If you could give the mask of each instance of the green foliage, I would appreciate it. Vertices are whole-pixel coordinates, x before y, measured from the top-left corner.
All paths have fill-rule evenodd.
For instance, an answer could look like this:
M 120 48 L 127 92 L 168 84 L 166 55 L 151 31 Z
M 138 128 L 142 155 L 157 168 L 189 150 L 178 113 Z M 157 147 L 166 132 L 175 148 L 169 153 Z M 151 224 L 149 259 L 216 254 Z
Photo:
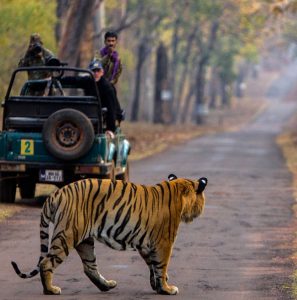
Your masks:
M 54 32 L 54 28 L 56 20 L 55 13 L 56 4 L 55 1 L 45 0 L 1 0 L 0 11 L 1 18 L 0 19 L 0 58 L 0 100 L 3 100 L 12 71 L 16 68 L 20 59 L 25 53 L 29 43 L 30 35 L 35 32 L 40 33 L 45 47 L 56 53 L 56 46 Z

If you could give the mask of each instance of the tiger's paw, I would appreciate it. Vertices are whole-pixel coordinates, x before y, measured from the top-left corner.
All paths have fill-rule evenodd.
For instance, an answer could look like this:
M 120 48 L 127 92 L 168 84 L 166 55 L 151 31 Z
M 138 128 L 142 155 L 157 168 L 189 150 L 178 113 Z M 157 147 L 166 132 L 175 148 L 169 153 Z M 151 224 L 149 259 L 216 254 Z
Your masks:
M 56 286 L 53 286 L 49 289 L 44 289 L 44 294 L 47 295 L 60 295 L 61 293 L 61 288 Z
M 104 292 L 109 291 L 109 290 L 114 288 L 115 286 L 116 288 L 117 282 L 113 280 L 104 280 L 104 282 L 97 285 L 102 292 Z
M 107 283 L 107 287 L 108 285 L 109 289 L 111 289 L 115 287 L 116 287 L 117 283 L 116 281 L 112 280 L 108 280 L 106 281 Z
M 159 294 L 168 295 L 174 295 L 178 294 L 179 291 L 177 287 L 175 286 L 167 286 L 165 287 L 159 287 L 157 290 L 157 291 Z

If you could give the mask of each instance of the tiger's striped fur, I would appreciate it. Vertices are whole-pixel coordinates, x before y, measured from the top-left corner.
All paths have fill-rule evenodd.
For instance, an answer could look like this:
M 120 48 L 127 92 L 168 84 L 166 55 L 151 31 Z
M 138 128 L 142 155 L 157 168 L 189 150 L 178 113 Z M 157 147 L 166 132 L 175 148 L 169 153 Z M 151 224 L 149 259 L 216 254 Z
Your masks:
M 53 272 L 58 265 L 62 263 L 72 249 L 76 249 L 82 261 L 85 273 L 100 290 L 106 291 L 116 286 L 116 282 L 112 280 L 107 280 L 98 272 L 94 247 L 94 240 L 96 239 L 110 247 L 119 250 L 125 250 L 129 248 L 136 249 L 148 265 L 150 272 L 150 282 L 153 289 L 162 294 L 174 294 L 178 293 L 178 288 L 167 284 L 167 268 L 180 221 L 190 222 L 201 214 L 205 205 L 204 189 L 207 184 L 207 178 L 193 180 L 178 178 L 174 175 L 169 175 L 169 181 L 165 181 L 153 186 L 138 185 L 128 182 L 92 179 L 87 179 L 72 183 L 58 190 L 48 197 L 42 208 L 40 226 L 41 254 L 37 267 L 29 273 L 22 273 L 15 262 L 11 262 L 17 274 L 22 278 L 31 278 L 40 272 L 41 279 L 45 294 L 61 294 L 61 288 L 52 285 Z M 51 243 L 49 239 L 49 225 L 51 221 L 54 225 Z

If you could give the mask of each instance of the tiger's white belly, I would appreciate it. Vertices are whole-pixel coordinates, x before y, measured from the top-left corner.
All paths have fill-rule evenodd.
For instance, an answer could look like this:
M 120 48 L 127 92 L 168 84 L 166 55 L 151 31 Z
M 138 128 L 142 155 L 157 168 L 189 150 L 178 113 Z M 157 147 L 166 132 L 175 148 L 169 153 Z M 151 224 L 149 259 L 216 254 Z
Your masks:
M 122 236 L 125 236 L 125 232 L 121 233 L 117 239 L 116 241 L 113 236 L 115 229 L 117 228 L 113 228 L 110 233 L 109 235 L 109 237 L 105 226 L 105 228 L 102 231 L 100 236 L 96 236 L 96 239 L 101 242 L 113 249 L 118 250 L 134 250 L 136 249 L 132 242 L 131 244 L 122 242 L 121 239 Z

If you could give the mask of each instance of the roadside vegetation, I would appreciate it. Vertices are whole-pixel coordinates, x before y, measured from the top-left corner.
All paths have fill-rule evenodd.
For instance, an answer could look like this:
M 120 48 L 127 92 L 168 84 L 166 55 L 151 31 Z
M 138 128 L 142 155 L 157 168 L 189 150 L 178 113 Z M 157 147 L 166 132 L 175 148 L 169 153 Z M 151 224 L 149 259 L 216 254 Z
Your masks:
M 296 202 L 293 206 L 293 210 L 294 218 L 297 219 L 297 130 L 296 132 L 297 124 L 297 113 L 290 120 L 286 129 L 283 134 L 278 137 L 277 141 L 282 150 L 285 159 L 288 167 L 292 174 L 292 180 L 293 196 Z M 292 286 L 291 291 L 295 299 L 297 296 L 297 271 L 295 271 L 292 276 Z M 296 265 L 296 253 L 292 258 Z M 294 244 L 297 242 L 295 237 Z

